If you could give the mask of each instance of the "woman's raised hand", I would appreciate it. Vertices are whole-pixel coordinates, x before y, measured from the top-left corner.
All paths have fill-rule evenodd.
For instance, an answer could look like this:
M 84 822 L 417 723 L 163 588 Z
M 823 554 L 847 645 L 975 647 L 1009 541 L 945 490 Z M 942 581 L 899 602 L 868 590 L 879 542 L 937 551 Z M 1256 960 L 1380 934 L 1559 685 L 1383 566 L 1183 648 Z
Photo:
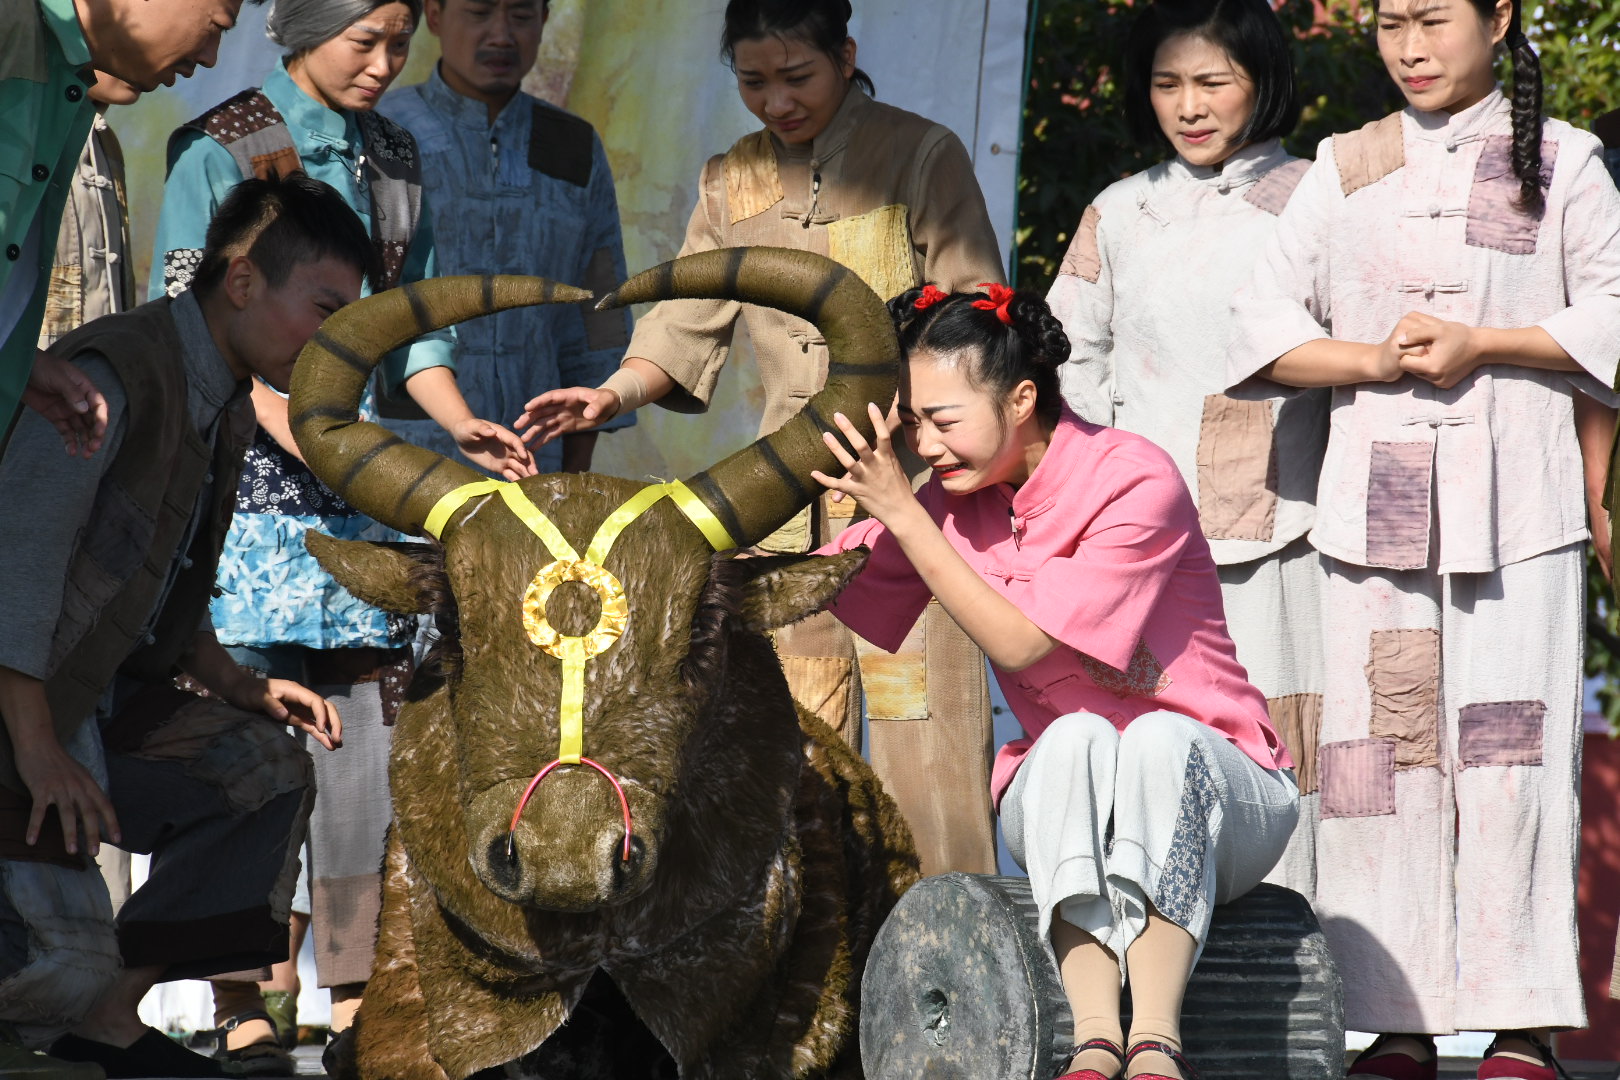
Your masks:
M 834 422 L 847 440 L 849 449 L 831 432 L 823 432 L 823 439 L 846 472 L 837 478 L 816 470 L 811 475 L 826 488 L 856 499 L 870 514 L 887 524 L 894 513 L 916 504 L 910 481 L 895 452 L 892 442 L 892 432 L 897 423 L 896 413 L 885 414 L 876 403 L 868 403 L 868 412 L 875 429 L 874 439 L 869 443 L 846 415 L 834 413 Z

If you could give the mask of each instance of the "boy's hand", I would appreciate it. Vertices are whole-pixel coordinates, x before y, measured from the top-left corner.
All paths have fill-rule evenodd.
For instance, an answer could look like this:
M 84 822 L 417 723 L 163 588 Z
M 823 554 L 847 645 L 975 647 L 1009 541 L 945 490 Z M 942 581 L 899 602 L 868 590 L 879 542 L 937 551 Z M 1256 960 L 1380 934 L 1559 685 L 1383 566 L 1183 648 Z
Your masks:
M 332 703 L 299 683 L 275 678 L 262 679 L 242 669 L 241 677 L 231 682 L 220 696 L 230 704 L 246 711 L 258 713 L 307 733 L 328 750 L 335 750 L 343 744 L 341 718 Z
M 61 435 L 68 454 L 88 459 L 100 448 L 107 429 L 109 414 L 106 399 L 88 378 L 72 363 L 45 352 L 36 352 L 22 400 L 52 423 Z
M 474 418 L 470 418 L 453 424 L 450 432 L 462 454 L 471 461 L 509 481 L 517 480 L 537 472 L 531 452 L 522 439 L 508 429 L 490 421 Z
M 47 810 L 53 805 L 58 809 L 66 850 L 70 853 L 77 853 L 79 828 L 83 826 L 92 858 L 99 853 L 100 841 L 104 835 L 115 844 L 122 839 L 115 813 L 109 798 L 86 769 L 69 755 L 55 739 L 32 740 L 17 747 L 14 763 L 33 801 L 25 836 L 26 843 L 32 845 L 37 842 Z

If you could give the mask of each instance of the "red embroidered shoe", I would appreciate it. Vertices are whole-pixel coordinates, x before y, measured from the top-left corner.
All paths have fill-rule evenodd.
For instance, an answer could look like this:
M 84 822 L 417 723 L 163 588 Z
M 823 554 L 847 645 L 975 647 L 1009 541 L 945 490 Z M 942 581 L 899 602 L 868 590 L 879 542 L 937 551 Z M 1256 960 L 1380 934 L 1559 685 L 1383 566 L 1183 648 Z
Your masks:
M 1436 1080 L 1438 1073 L 1438 1062 L 1433 1037 L 1429 1035 L 1413 1035 L 1401 1036 L 1419 1040 L 1425 1043 L 1429 1052 L 1429 1060 L 1421 1062 L 1406 1053 L 1376 1054 L 1387 1040 L 1398 1036 L 1385 1034 L 1379 1036 L 1373 1043 L 1358 1055 L 1347 1072 L 1347 1077 L 1362 1076 L 1381 1077 L 1387 1080 Z
M 1125 1056 L 1119 1047 L 1109 1039 L 1099 1037 L 1091 1039 L 1075 1047 L 1069 1056 L 1069 1062 L 1084 1051 L 1096 1049 L 1106 1051 L 1118 1059 L 1123 1067 L 1125 1060 Z M 1056 1080 L 1115 1080 L 1120 1074 L 1119 1070 L 1108 1075 L 1091 1068 L 1062 1073 Z
M 1557 1061 L 1546 1042 L 1526 1031 L 1503 1031 L 1498 1033 L 1486 1050 L 1477 1072 L 1478 1080 L 1569 1080 L 1569 1075 Z M 1538 1065 L 1500 1054 L 1497 1046 L 1505 1039 L 1516 1039 L 1530 1044 L 1542 1059 L 1542 1064 Z
M 1139 1073 L 1131 1080 L 1199 1080 L 1199 1075 L 1178 1049 L 1166 1043 L 1154 1040 L 1141 1040 L 1130 1046 L 1126 1053 L 1127 1065 L 1140 1054 L 1150 1052 L 1158 1052 L 1171 1059 L 1180 1073 L 1180 1077 L 1172 1077 L 1157 1073 Z

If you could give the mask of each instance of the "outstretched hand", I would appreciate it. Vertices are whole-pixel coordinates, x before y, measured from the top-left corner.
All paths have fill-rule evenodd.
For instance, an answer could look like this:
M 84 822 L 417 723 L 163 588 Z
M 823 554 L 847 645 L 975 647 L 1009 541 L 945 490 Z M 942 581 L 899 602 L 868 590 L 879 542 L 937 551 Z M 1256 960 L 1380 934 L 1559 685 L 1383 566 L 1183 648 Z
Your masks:
M 617 415 L 621 402 L 618 394 L 610 389 L 577 386 L 551 390 L 536 396 L 525 405 L 523 413 L 515 419 L 514 428 L 521 432 L 523 441 L 532 444 L 536 438 L 542 446 L 561 436 L 589 431 Z
M 108 425 L 109 413 L 106 398 L 77 367 L 68 361 L 44 352 L 36 352 L 22 400 L 52 423 L 61 436 L 68 454 L 88 459 L 100 448 Z
M 873 516 L 889 526 L 894 514 L 918 505 L 908 477 L 893 448 L 892 431 L 898 420 L 893 413 L 886 415 L 876 403 L 868 403 L 868 414 L 875 428 L 874 437 L 870 444 L 844 413 L 834 413 L 834 422 L 847 440 L 853 454 L 830 432 L 823 432 L 823 440 L 846 471 L 843 476 L 835 477 L 816 470 L 811 475 L 826 488 L 856 499 Z
M 537 469 L 529 448 L 519 436 L 499 424 L 476 418 L 469 418 L 451 425 L 450 432 L 462 454 L 469 460 L 509 481 L 536 474 Z

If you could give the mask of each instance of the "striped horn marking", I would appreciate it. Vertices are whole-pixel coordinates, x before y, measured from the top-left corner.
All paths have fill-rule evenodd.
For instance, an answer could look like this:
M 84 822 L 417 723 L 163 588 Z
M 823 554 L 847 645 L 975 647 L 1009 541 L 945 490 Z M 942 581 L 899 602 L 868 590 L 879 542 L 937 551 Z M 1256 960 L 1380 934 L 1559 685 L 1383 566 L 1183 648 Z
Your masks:
M 829 349 L 828 381 L 799 414 L 776 431 L 686 482 L 740 543 L 750 545 L 764 539 L 812 501 L 821 489 L 810 475 L 812 469 L 834 474 L 843 471 L 821 438 L 832 426 L 834 412 L 844 412 L 870 440 L 873 433 L 866 406 L 872 401 L 887 409 L 895 394 L 899 362 L 898 341 L 884 302 L 852 271 L 823 256 L 790 249 L 759 247 L 720 249 L 682 257 L 639 274 L 597 303 L 600 309 L 677 298 L 726 299 L 776 308 L 817 325 Z
M 359 421 L 357 411 L 368 377 L 387 352 L 430 331 L 500 310 L 547 303 L 572 303 L 590 299 L 586 291 L 534 277 L 485 275 L 437 278 L 414 283 L 354 302 L 327 319 L 303 350 L 292 375 L 289 409 L 292 433 L 311 470 L 336 493 L 368 516 L 410 535 L 422 535 L 425 519 L 440 498 L 455 488 L 485 478 L 469 466 L 400 439 L 377 424 Z

